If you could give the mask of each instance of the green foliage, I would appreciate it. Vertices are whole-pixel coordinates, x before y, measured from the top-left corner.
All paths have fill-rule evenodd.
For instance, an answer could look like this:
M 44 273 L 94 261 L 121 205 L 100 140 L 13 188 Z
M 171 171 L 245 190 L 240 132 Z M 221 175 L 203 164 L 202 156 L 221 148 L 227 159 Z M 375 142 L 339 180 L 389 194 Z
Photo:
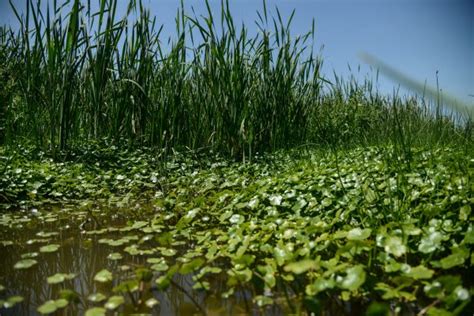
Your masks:
M 24 259 L 17 262 L 14 267 L 16 269 L 27 269 L 37 264 L 38 263 L 36 260 L 30 259 Z
M 59 299 L 57 300 L 50 300 L 38 307 L 37 311 L 41 314 L 49 314 L 53 313 L 59 309 L 66 307 L 69 303 L 66 299 Z
M 97 273 L 96 274 L 94 277 L 94 280 L 101 283 L 111 282 L 113 279 L 112 273 L 106 269 L 103 269 Z
M 61 287 L 60 298 L 40 302 L 37 312 L 48 314 L 82 301 L 85 315 L 106 315 L 107 309 L 127 313 L 128 308 L 147 312 L 160 302 L 144 295 L 151 292 L 177 290 L 206 314 L 189 290 L 206 292 L 220 299 L 252 295 L 250 302 L 263 314 L 275 305 L 281 305 L 286 313 L 319 312 L 336 307 L 334 314 L 347 313 L 340 308 L 342 300 L 359 305 L 370 315 L 385 315 L 415 306 L 421 314 L 460 313 L 471 301 L 472 289 L 472 274 L 474 234 L 472 219 L 473 148 L 472 117 L 448 115 L 417 97 L 381 96 L 370 81 L 342 80 L 336 76 L 333 83 L 319 76 L 323 60 L 313 53 L 314 29 L 296 38 L 289 32 L 294 13 L 285 22 L 277 8 L 275 16 L 269 15 L 265 2 L 256 22 L 259 31 L 251 38 L 246 27 L 236 28 L 227 2 L 222 1 L 220 17 L 209 9 L 203 17 L 191 16 L 181 6 L 176 19 L 176 36 L 165 50 L 156 22 L 140 1 L 130 1 L 125 18 L 116 18 L 117 0 L 101 1 L 99 12 L 91 12 L 88 4 L 75 0 L 60 6 L 56 0 L 43 12 L 40 1 L 27 0 L 27 10 L 23 16 L 14 10 L 20 24 L 18 34 L 6 27 L 0 28 L 0 208 L 20 208 L 21 212 L 2 212 L 0 219 L 0 247 L 15 255 L 11 267 L 17 273 L 37 273 L 46 264 L 38 258 L 56 258 L 68 252 L 63 232 L 72 230 L 83 238 L 85 247 L 100 247 L 106 263 L 88 274 L 96 293 L 79 293 L 62 288 L 71 280 L 81 278 L 79 271 L 48 273 L 43 280 L 51 287 Z M 24 300 L 18 295 L 0 299 L 0 308 L 12 308 Z M 26 239 L 16 238 L 26 227 L 39 229 Z M 189 275 L 192 285 L 185 289 L 175 280 Z M 52 204 L 67 205 L 56 213 L 45 209 Z M 109 214 L 104 207 L 119 207 L 120 212 Z M 0 294 L 10 290 L 10 285 L 0 286 Z M 122 262 L 131 258 L 133 269 Z M 235 158 L 253 163 L 234 163 Z
M 130 1 L 126 16 L 120 20 L 116 15 L 117 1 L 103 1 L 99 12 L 91 13 L 89 5 L 76 0 L 61 6 L 55 1 L 49 10 L 42 10 L 41 1 L 36 5 L 30 0 L 26 0 L 29 4 L 24 15 L 16 14 L 21 28 L 16 35 L 11 29 L 3 28 L 0 34 L 0 53 L 3 57 L 0 71 L 4 84 L 0 95 L 6 102 L 4 125 L 7 144 L 28 139 L 44 150 L 51 151 L 54 157 L 78 143 L 107 138 L 116 142 L 125 139 L 132 145 L 145 144 L 169 151 L 173 148 L 213 148 L 228 155 L 239 157 L 251 156 L 256 152 L 286 147 L 304 141 L 309 118 L 308 113 L 318 97 L 322 81 L 319 77 L 321 59 L 312 53 L 314 28 L 306 34 L 293 38 L 290 32 L 292 16 L 285 23 L 277 9 L 278 17 L 269 21 L 266 9 L 258 21 L 259 31 L 252 39 L 245 25 L 238 29 L 232 18 L 228 3 L 223 0 L 219 19 L 209 8 L 206 17 L 189 16 L 182 7 L 176 18 L 176 40 L 169 39 L 169 48 L 163 49 L 160 29 L 141 1 Z M 128 17 L 133 14 L 137 16 L 132 23 Z
M 385 315 L 397 308 L 437 309 L 451 312 L 466 309 L 472 294 L 472 224 L 472 158 L 459 150 L 449 149 L 428 150 L 412 149 L 412 156 L 409 164 L 391 148 L 368 148 L 335 153 L 339 155 L 338 162 L 326 152 L 309 151 L 300 158 L 301 152 L 267 155 L 248 165 L 217 158 L 177 155 L 152 177 L 146 154 L 128 156 L 144 165 L 150 184 L 159 179 L 160 186 L 150 187 L 149 204 L 139 204 L 140 212 L 119 214 L 124 217 L 116 226 L 112 220 L 100 221 L 95 225 L 76 225 L 87 217 L 99 219 L 112 217 L 104 208 L 88 211 L 93 205 L 85 200 L 73 207 L 61 207 L 59 211 L 11 212 L 3 214 L 0 220 L 2 247 L 31 245 L 37 251 L 39 242 L 46 247 L 61 245 L 61 252 L 67 252 L 67 246 L 61 243 L 62 236 L 50 228 L 67 220 L 70 231 L 94 240 L 94 247 L 100 247 L 104 264 L 95 275 L 89 273 L 92 283 L 98 286 L 96 293 L 79 293 L 93 302 L 121 312 L 130 306 L 148 308 L 148 290 L 178 292 L 193 298 L 191 291 L 204 291 L 220 299 L 231 298 L 245 290 L 252 294 L 251 304 L 264 311 L 276 304 L 286 308 L 317 310 L 335 309 L 335 313 L 343 312 L 332 303 L 343 300 L 358 305 L 370 315 Z M 23 272 L 37 273 L 45 263 L 38 258 L 52 254 L 25 252 L 22 261 L 12 264 L 17 269 L 25 269 L 37 264 L 38 268 Z M 67 280 L 80 278 L 76 270 L 71 273 L 50 273 L 45 280 L 53 286 L 63 286 Z M 37 227 L 34 238 L 19 240 L 8 238 L 26 227 Z M 112 182 L 138 178 L 125 168 L 107 178 Z M 56 298 L 50 298 L 41 309 L 45 313 L 58 308 Z M 51 170 L 59 164 L 65 174 L 76 166 L 49 162 Z M 176 281 L 187 275 L 192 282 L 186 289 Z M 132 262 L 134 267 L 122 268 L 126 262 Z M 99 168 L 96 178 L 104 171 Z
M 205 16 L 194 16 L 180 9 L 176 17 L 176 35 L 163 45 L 161 29 L 141 1 L 130 1 L 124 18 L 117 18 L 117 0 L 103 1 L 98 12 L 91 12 L 89 5 L 77 0 L 61 5 L 55 0 L 46 11 L 41 1 L 26 0 L 29 5 L 22 16 L 12 6 L 20 24 L 19 32 L 4 26 L 0 31 L 0 144 L 22 144 L 29 142 L 58 159 L 82 145 L 105 139 L 121 146 L 129 147 L 150 146 L 168 154 L 177 149 L 211 149 L 224 155 L 246 161 L 259 153 L 310 143 L 330 147 L 384 144 L 391 144 L 406 152 L 414 145 L 460 144 L 472 149 L 473 129 L 472 118 L 442 115 L 442 109 L 435 113 L 424 99 L 381 96 L 375 89 L 373 81 L 367 79 L 361 84 L 351 78 L 346 82 L 336 76 L 332 83 L 321 77 L 322 58 L 314 52 L 314 25 L 308 33 L 294 37 L 290 32 L 294 11 L 285 22 L 279 10 L 273 17 L 264 5 L 256 20 L 258 32 L 251 37 L 245 24 L 239 28 L 235 25 L 227 2 L 222 0 L 220 16 L 209 8 Z

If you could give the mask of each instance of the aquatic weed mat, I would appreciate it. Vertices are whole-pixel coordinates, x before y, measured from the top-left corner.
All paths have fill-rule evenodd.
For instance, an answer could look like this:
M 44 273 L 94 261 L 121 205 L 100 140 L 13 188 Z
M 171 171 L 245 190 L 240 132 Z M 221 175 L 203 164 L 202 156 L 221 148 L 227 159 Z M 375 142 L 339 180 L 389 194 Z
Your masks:
M 471 298 L 473 294 L 474 231 L 472 223 L 474 158 L 453 149 L 413 150 L 407 155 L 395 155 L 393 148 L 365 148 L 348 152 L 275 154 L 252 164 L 243 164 L 220 160 L 185 167 L 185 163 L 175 163 L 154 193 L 146 204 L 138 204 L 129 212 L 88 202 L 53 209 L 26 207 L 20 211 L 3 213 L 0 221 L 1 313 L 7 315 L 53 313 L 99 315 L 115 313 L 183 314 L 322 314 L 326 315 L 359 314 L 447 315 L 468 313 L 472 308 Z

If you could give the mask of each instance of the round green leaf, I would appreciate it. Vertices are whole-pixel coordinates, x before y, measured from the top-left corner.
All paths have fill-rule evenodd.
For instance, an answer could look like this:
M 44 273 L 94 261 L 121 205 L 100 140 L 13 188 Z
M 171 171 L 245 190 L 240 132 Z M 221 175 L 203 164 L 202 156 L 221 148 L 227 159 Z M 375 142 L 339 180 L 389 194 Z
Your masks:
M 62 308 L 66 307 L 69 303 L 68 300 L 64 299 L 58 299 L 54 301 L 56 302 L 55 303 L 58 308 Z
M 123 296 L 111 296 L 105 304 L 104 307 L 110 310 L 113 310 L 117 308 L 125 302 Z
M 154 298 L 149 298 L 151 299 L 146 300 L 145 305 L 150 308 L 152 308 L 160 303 L 159 302 L 159 301 Z
M 303 261 L 294 262 L 287 264 L 283 269 L 287 272 L 291 272 L 297 274 L 301 274 L 309 270 L 314 269 L 312 270 L 317 269 L 318 266 L 316 262 L 312 260 L 301 260 Z
M 25 259 L 17 262 L 14 266 L 15 269 L 27 269 L 31 267 L 36 264 L 37 264 L 37 261 L 33 259 Z
M 392 254 L 397 257 L 399 257 L 404 254 L 406 253 L 406 247 L 403 243 L 402 239 L 400 237 L 394 236 L 389 236 L 385 242 L 384 247 L 384 248 L 387 253 Z
M 51 245 L 44 246 L 39 249 L 40 252 L 45 253 L 50 253 L 55 252 L 59 249 L 60 245 L 56 244 L 49 244 Z
M 46 302 L 37 309 L 39 313 L 44 314 L 49 314 L 54 312 L 58 309 L 64 308 L 65 307 L 69 304 L 68 300 L 64 299 L 60 299 L 56 300 L 50 300 Z
M 368 238 L 369 237 L 371 233 L 371 229 L 367 229 L 355 228 L 351 230 L 350 230 L 347 235 L 346 238 L 349 240 L 364 240 Z
M 50 300 L 38 307 L 37 311 L 42 314 L 49 314 L 55 312 L 58 308 L 56 305 L 54 300 Z
M 104 269 L 100 271 L 94 276 L 94 280 L 98 282 L 104 283 L 112 281 L 113 277 L 112 273 L 106 269 Z
M 119 253 L 112 253 L 110 254 L 106 257 L 110 260 L 119 260 L 123 258 L 123 256 Z
M 358 265 L 351 268 L 347 269 L 346 274 L 341 283 L 341 287 L 348 290 L 353 291 L 357 290 L 365 281 L 366 277 L 366 274 L 362 265 Z
M 163 256 L 174 256 L 177 252 L 176 250 L 172 249 L 163 249 L 161 252 Z
M 100 293 L 94 293 L 90 295 L 89 295 L 87 299 L 92 302 L 100 302 L 106 299 L 107 298 L 104 294 Z
M 461 265 L 464 263 L 465 259 L 462 254 L 463 253 L 454 253 L 440 260 L 441 266 L 444 269 L 449 269 L 455 266 Z
M 17 295 L 9 297 L 3 304 L 3 307 L 6 308 L 10 308 L 14 306 L 18 303 L 19 303 L 23 302 L 24 298 L 21 296 Z
M 73 274 L 68 274 L 58 273 L 54 275 L 47 278 L 47 282 L 50 284 L 56 284 L 64 282 L 66 280 L 70 280 L 72 279 L 77 275 Z
M 434 271 L 425 267 L 426 266 L 418 265 L 420 266 L 409 268 L 404 274 L 415 279 L 429 279 L 433 276 L 434 272 Z
M 106 314 L 106 309 L 101 307 L 93 307 L 95 308 L 91 308 L 86 311 L 85 316 L 105 316 Z

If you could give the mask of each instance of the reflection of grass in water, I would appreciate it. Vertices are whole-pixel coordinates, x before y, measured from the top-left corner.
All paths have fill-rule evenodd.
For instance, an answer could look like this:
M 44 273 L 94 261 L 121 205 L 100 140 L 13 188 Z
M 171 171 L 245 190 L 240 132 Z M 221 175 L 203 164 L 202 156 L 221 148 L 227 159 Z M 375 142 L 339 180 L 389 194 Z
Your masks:
M 378 68 L 383 73 L 389 77 L 412 89 L 421 93 L 434 100 L 439 99 L 439 91 L 436 89 L 425 84 L 423 84 L 409 77 L 375 57 L 365 52 L 360 54 L 360 57 L 369 64 Z M 474 106 L 463 103 L 453 96 L 443 93 L 443 100 L 447 106 L 459 113 L 467 115 L 469 118 L 473 118 L 474 114 Z

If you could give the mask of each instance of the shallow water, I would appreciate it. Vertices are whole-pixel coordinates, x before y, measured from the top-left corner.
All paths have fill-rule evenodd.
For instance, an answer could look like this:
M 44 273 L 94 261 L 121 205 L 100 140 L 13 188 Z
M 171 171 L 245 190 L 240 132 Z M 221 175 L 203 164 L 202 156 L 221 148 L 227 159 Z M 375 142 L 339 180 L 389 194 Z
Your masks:
M 129 218 L 109 215 L 120 211 L 76 210 L 66 208 L 47 208 L 43 210 L 31 209 L 0 215 L 0 284 L 6 288 L 0 295 L 0 300 L 16 295 L 22 296 L 24 301 L 8 309 L 0 309 L 0 315 L 39 315 L 37 308 L 50 299 L 58 299 L 62 289 L 74 290 L 80 296 L 77 304 L 70 303 L 66 308 L 59 310 L 62 315 L 71 315 L 84 314 L 88 308 L 103 306 L 106 300 L 94 303 L 87 299 L 89 295 L 100 292 L 107 297 L 120 294 L 113 292 L 113 288 L 125 280 L 133 279 L 135 268 L 146 266 L 148 258 L 157 257 L 152 254 L 138 254 L 132 255 L 123 250 L 128 245 L 139 244 L 141 249 L 152 249 L 158 245 L 152 234 L 147 234 L 126 224 Z M 154 282 L 143 283 L 143 290 L 133 293 L 133 299 L 125 294 L 125 303 L 114 311 L 128 314 L 137 313 L 157 315 L 185 315 L 202 314 L 196 303 L 204 309 L 208 315 L 235 315 L 260 314 L 263 310 L 250 305 L 253 293 L 244 288 L 227 299 L 223 299 L 217 294 L 225 290 L 225 277 L 218 275 L 211 281 L 211 292 L 193 290 L 192 274 L 184 275 L 177 274 L 172 278 L 176 286 L 171 286 L 165 291 L 160 291 L 154 286 Z M 76 277 L 58 284 L 48 284 L 47 278 L 57 273 L 73 273 Z M 106 269 L 113 273 L 113 280 L 109 283 L 101 283 L 94 281 L 94 277 L 101 269 Z M 15 263 L 26 258 L 35 259 L 38 263 L 27 269 L 14 269 Z M 280 315 L 285 314 L 285 309 L 276 305 L 265 308 L 265 314 Z M 117 240 L 125 237 L 131 240 L 121 245 L 110 246 L 103 239 Z M 60 245 L 58 250 L 48 253 L 39 252 L 41 247 L 54 244 Z M 152 307 L 148 307 L 143 303 L 151 298 L 155 298 L 159 303 Z M 112 260 L 108 256 L 113 253 L 121 253 L 122 259 Z M 107 232 L 101 232 L 101 227 L 96 224 L 107 222 Z M 173 264 L 174 258 L 167 258 L 167 264 Z M 180 244 L 176 249 L 187 247 Z
M 173 229 L 153 222 L 152 218 L 156 212 L 152 206 L 137 205 L 135 209 L 115 209 L 86 206 L 80 207 L 75 206 L 38 209 L 32 208 L 0 214 L 0 284 L 6 288 L 0 292 L 0 304 L 16 294 L 24 300 L 10 308 L 0 308 L 0 315 L 40 315 L 38 308 L 47 301 L 61 299 L 61 290 L 71 290 L 78 294 L 77 301 L 57 310 L 56 315 L 83 315 L 91 307 L 104 307 L 107 299 L 115 295 L 122 295 L 126 301 L 115 309 L 107 311 L 107 315 L 117 314 L 124 315 L 136 314 L 147 315 L 284 315 L 304 312 L 301 295 L 296 295 L 293 289 L 277 284 L 272 293 L 256 293 L 253 287 L 237 286 L 235 292 L 224 299 L 222 295 L 228 290 L 228 268 L 225 262 L 213 262 L 214 266 L 220 267 L 223 271 L 205 278 L 209 283 L 209 291 L 196 290 L 192 287 L 197 284 L 193 279 L 198 270 L 188 274 L 174 273 L 171 285 L 165 290 L 158 290 L 155 280 L 166 273 L 155 269 L 151 279 L 138 285 L 138 289 L 130 292 L 113 290 L 119 285 L 136 278 L 137 269 L 146 267 L 149 272 L 153 270 L 150 259 L 163 258 L 169 268 L 197 249 L 197 245 L 191 243 L 181 235 L 172 235 Z M 323 315 L 355 315 L 363 313 L 365 307 L 356 302 L 342 302 L 339 298 L 327 296 L 323 306 Z M 48 284 L 48 278 L 58 273 L 74 274 L 73 278 L 57 284 Z M 110 282 L 101 283 L 93 279 L 104 268 L 114 275 Z M 255 296 L 268 295 L 274 300 L 272 304 L 260 307 L 255 302 Z M 38 263 L 26 269 L 18 269 L 14 266 L 23 259 L 34 259 Z M 90 300 L 90 294 L 104 294 L 104 299 L 96 303 Z M 47 246 L 59 245 L 58 249 L 50 252 L 40 251 Z M 157 305 L 146 305 L 153 298 Z M 174 251 L 164 257 L 165 249 Z M 413 311 L 407 310 L 407 315 L 412 315 Z M 121 256 L 111 259 L 112 254 Z M 305 292 L 303 288 L 295 291 Z

